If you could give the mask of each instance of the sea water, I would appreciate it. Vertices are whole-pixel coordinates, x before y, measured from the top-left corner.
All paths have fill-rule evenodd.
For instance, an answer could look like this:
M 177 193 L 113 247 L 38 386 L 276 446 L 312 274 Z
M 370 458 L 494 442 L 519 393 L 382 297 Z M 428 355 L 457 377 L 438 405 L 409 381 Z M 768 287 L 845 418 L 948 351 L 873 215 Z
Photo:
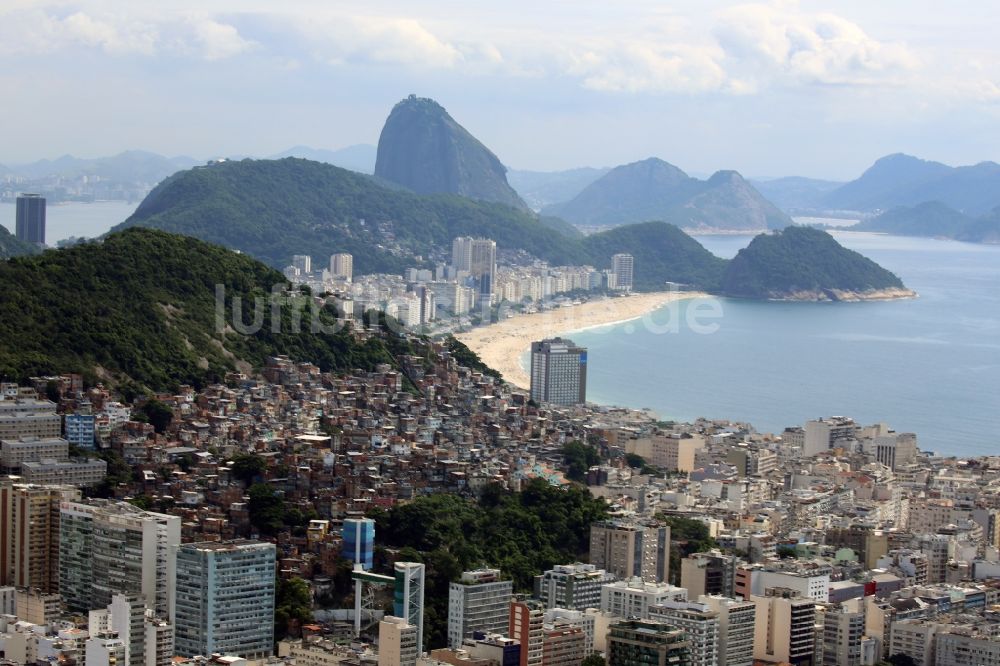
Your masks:
M 916 432 L 920 448 L 950 455 L 1000 454 L 1000 246 L 834 231 L 836 240 L 896 273 L 920 297 L 910 300 L 851 303 L 792 303 L 718 299 L 722 317 L 701 322 L 718 326 L 712 334 L 687 325 L 687 310 L 695 306 L 692 300 L 664 308 L 652 316 L 653 327 L 637 321 L 572 334 L 574 342 L 588 347 L 588 400 L 600 403 L 650 408 L 664 419 L 722 418 L 749 422 L 760 431 L 773 432 L 822 416 L 845 415 L 867 424 L 882 422 L 899 431 Z M 752 240 L 747 236 L 709 236 L 697 238 L 712 253 L 729 258 Z M 679 317 L 679 326 L 668 326 L 671 317 Z
M 46 208 L 46 243 L 53 247 L 60 241 L 72 237 L 81 237 L 92 238 L 104 234 L 114 226 L 128 218 L 138 206 L 138 202 L 133 203 L 124 201 L 99 201 L 90 203 L 73 202 L 56 204 L 49 203 Z M 16 231 L 16 203 L 0 203 L 0 223 L 12 233 Z

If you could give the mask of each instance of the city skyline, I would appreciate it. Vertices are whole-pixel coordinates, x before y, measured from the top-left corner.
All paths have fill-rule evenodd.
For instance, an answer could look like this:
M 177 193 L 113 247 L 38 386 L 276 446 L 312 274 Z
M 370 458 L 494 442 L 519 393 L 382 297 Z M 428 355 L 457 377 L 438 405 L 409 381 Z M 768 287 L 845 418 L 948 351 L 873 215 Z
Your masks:
M 681 3 L 667 10 L 655 3 L 635 2 L 610 7 L 593 4 L 573 12 L 555 3 L 525 12 L 436 3 L 417 9 L 386 1 L 368 6 L 364 12 L 309 1 L 276 10 L 270 4 L 218 1 L 165 9 L 94 1 L 17 3 L 3 12 L 2 51 L 10 64 L 3 80 L 8 88 L 34 91 L 38 104 L 12 109 L 1 162 L 19 163 L 68 154 L 90 157 L 139 148 L 200 158 L 223 155 L 269 155 L 299 144 L 331 149 L 375 141 L 392 103 L 410 93 L 436 98 L 511 168 L 552 170 L 583 166 L 611 166 L 656 155 L 697 174 L 728 167 L 754 177 L 790 175 L 848 179 L 886 153 L 905 152 L 951 164 L 967 164 L 997 158 L 1000 142 L 990 133 L 1000 102 L 1000 57 L 988 26 L 997 24 L 997 9 L 969 2 L 943 7 L 883 3 L 874 8 L 857 3 Z

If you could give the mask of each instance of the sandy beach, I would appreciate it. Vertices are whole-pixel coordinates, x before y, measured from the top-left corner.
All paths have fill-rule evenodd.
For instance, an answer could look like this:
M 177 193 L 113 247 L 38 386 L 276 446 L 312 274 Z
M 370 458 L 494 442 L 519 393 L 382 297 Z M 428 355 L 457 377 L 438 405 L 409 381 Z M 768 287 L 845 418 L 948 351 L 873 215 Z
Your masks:
M 557 335 L 568 335 L 575 331 L 638 319 L 672 301 L 707 296 L 703 293 L 670 291 L 638 294 L 622 297 L 591 301 L 575 306 L 516 316 L 491 325 L 456 334 L 457 338 L 480 356 L 487 365 L 499 371 L 507 382 L 527 389 L 530 384 L 528 373 L 521 365 L 521 356 L 529 349 L 532 342 Z

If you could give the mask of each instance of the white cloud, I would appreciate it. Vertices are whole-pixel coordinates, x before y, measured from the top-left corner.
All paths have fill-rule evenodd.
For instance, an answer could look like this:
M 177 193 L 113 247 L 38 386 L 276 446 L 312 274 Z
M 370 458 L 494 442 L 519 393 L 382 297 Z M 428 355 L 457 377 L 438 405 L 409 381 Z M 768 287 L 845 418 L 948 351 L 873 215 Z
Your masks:
M 92 16 L 79 10 L 57 23 L 57 32 L 61 31 L 64 37 L 83 45 L 100 49 L 106 53 L 114 55 L 136 54 L 151 55 L 155 50 L 155 45 L 158 38 L 157 31 L 153 27 L 140 22 L 126 21 L 116 24 Z
M 103 11 L 100 7 L 81 8 L 81 3 L 72 3 L 67 6 L 53 4 L 48 6 L 23 6 L 0 12 L 0 53 L 16 55 L 34 55 L 78 48 L 95 49 L 111 56 L 141 55 L 145 56 L 166 55 L 192 56 L 212 60 L 230 57 L 249 50 L 255 44 L 242 37 L 234 26 L 223 23 L 204 14 L 192 14 L 183 20 L 174 15 L 136 14 Z
M 747 4 L 719 12 L 713 33 L 720 47 L 725 50 L 733 69 L 747 69 L 757 79 L 777 79 L 795 83 L 855 85 L 896 83 L 900 77 L 918 68 L 920 61 L 910 48 L 902 44 L 877 40 L 851 21 L 830 13 L 813 14 L 798 11 L 793 5 Z
M 234 26 L 220 22 L 208 17 L 201 16 L 189 19 L 188 24 L 192 32 L 192 39 L 196 43 L 198 52 L 207 60 L 218 60 L 235 56 L 254 48 L 255 43 L 242 37 Z
M 438 68 L 451 68 L 464 60 L 463 52 L 455 45 L 435 35 L 415 19 L 395 17 L 327 15 L 321 18 L 315 16 L 300 20 L 297 27 L 310 39 L 316 56 L 332 64 L 373 63 Z
M 565 65 L 566 74 L 580 78 L 583 86 L 589 89 L 608 92 L 702 92 L 724 89 L 727 84 L 727 75 L 719 63 L 720 54 L 715 48 L 690 45 L 661 45 L 652 41 L 621 44 L 604 44 L 570 54 Z

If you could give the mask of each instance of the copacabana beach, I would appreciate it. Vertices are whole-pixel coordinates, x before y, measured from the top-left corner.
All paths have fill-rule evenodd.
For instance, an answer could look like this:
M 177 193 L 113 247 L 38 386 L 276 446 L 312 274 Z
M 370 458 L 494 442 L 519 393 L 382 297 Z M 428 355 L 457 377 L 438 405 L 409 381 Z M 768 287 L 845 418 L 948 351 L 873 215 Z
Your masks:
M 459 333 L 454 336 L 479 355 L 487 365 L 499 371 L 507 382 L 527 389 L 531 383 L 526 369 L 520 360 L 532 342 L 560 335 L 568 336 L 573 332 L 637 319 L 673 301 L 707 296 L 700 292 L 666 291 L 631 295 L 590 301 L 576 305 L 560 307 L 535 313 L 517 315 L 494 324 Z

